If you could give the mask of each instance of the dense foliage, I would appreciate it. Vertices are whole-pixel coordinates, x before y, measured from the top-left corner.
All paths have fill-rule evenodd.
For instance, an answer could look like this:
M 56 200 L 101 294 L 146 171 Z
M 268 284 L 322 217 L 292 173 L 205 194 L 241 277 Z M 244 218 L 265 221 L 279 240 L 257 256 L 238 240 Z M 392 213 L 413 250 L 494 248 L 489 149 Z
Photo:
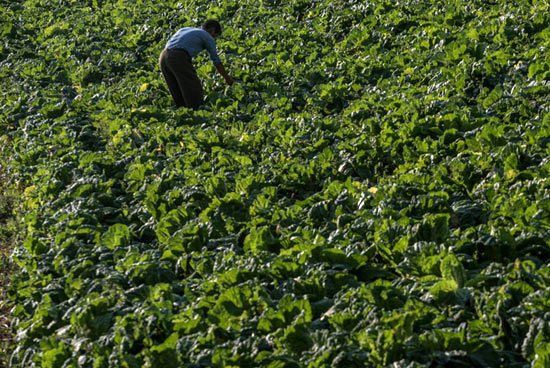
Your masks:
M 0 128 L 3 140 L 13 143 L 13 181 L 23 189 L 23 239 L 13 255 L 20 269 L 11 287 L 16 345 L 10 363 L 15 367 L 211 367 L 350 367 L 357 366 L 548 367 L 550 363 L 550 58 L 550 6 L 546 0 L 463 0 L 398 2 L 387 0 L 225 0 L 220 2 L 131 0 L 31 0 L 0 2 Z M 227 89 L 204 53 L 195 61 L 207 95 L 205 110 L 170 109 L 171 102 L 156 62 L 168 37 L 181 26 L 197 26 L 208 17 L 219 18 L 225 31 L 218 41 L 221 56 L 237 83 Z

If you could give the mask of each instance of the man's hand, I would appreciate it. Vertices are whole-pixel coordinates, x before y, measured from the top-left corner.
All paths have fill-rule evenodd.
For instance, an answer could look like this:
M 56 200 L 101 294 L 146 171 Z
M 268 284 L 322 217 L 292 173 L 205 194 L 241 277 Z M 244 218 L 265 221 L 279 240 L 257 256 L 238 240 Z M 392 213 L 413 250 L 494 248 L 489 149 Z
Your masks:
M 217 71 L 223 76 L 227 84 L 230 85 L 233 83 L 233 79 L 232 78 L 226 71 L 223 65 L 224 64 L 217 64 L 216 67 Z

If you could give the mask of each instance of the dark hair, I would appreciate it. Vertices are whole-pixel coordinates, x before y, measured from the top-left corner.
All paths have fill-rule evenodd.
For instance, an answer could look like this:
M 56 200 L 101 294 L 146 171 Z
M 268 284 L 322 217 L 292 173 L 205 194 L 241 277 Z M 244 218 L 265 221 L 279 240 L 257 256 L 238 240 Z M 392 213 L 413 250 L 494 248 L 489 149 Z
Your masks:
M 206 30 L 208 29 L 212 29 L 219 35 L 221 35 L 222 32 L 220 23 L 216 20 L 214 19 L 210 19 L 206 21 L 205 21 L 202 26 L 202 29 Z

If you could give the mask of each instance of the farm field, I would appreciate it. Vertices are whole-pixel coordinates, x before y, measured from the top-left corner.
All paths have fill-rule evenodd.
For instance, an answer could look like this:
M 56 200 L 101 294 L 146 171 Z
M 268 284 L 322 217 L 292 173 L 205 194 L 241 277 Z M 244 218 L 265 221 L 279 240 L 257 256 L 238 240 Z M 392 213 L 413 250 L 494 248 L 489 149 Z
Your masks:
M 4 358 L 11 367 L 536 367 L 550 367 L 550 3 L 545 0 L 465 1 L 313 0 L 174 1 L 130 0 L 5 0 L 0 3 L 0 141 L 2 145 L 2 184 L 21 195 L 8 233 L 17 240 L 11 259 L 15 265 L 8 293 L 13 341 Z M 216 40 L 221 59 L 237 83 L 227 88 L 204 52 L 194 60 L 207 97 L 203 110 L 174 109 L 157 63 L 167 39 L 182 26 L 198 26 L 209 17 L 219 19 L 224 33 Z

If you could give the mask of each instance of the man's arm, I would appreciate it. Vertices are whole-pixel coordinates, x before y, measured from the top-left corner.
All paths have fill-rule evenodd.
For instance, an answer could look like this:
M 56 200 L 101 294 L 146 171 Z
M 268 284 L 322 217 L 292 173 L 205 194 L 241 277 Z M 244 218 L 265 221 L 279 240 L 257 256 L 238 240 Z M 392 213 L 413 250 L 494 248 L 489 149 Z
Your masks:
M 218 72 L 222 75 L 225 80 L 227 84 L 231 85 L 233 82 L 233 80 L 226 71 L 217 53 L 215 39 L 206 31 L 202 33 L 205 48 L 209 51 L 210 57 Z
M 222 63 L 216 65 L 216 67 L 217 71 L 222 75 L 228 85 L 230 85 L 233 83 L 233 79 L 231 77 L 226 71 Z

